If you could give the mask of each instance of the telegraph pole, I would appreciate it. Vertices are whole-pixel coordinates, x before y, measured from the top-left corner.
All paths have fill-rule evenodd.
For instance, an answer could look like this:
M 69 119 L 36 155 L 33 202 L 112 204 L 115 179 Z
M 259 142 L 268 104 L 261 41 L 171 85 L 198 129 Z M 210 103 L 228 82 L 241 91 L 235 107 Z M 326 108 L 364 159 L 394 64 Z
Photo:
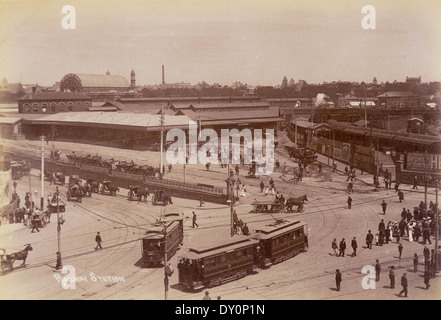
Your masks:
M 425 202 L 426 208 L 427 210 L 427 193 L 428 189 L 427 182 L 427 175 L 428 165 L 429 163 L 427 151 L 425 151 L 424 162 L 424 182 L 425 194 L 424 192 L 425 198 Z
M 439 227 L 440 219 L 439 221 L 438 202 L 438 193 L 439 181 L 437 178 L 435 181 L 435 192 L 436 196 L 435 201 L 435 211 L 436 219 L 435 238 L 435 261 L 436 271 L 440 270 L 439 269 Z
M 167 226 L 165 216 L 164 214 L 164 288 L 165 292 L 164 290 L 165 297 L 164 295 L 165 300 L 168 300 L 168 288 L 169 282 L 167 270 L 168 263 L 167 248 Z
M 227 189 L 228 195 L 228 199 L 230 207 L 230 221 L 231 237 L 233 237 L 235 233 L 234 230 L 234 220 L 233 216 L 234 208 L 234 192 L 233 188 L 232 179 L 230 172 L 230 165 L 228 162 L 228 177 L 226 181 L 227 183 L 228 191 Z
M 161 132 L 160 151 L 160 172 L 161 180 L 163 177 L 163 141 L 164 121 L 165 123 L 164 118 L 163 104 L 161 107 L 160 123 L 161 127 Z
M 44 209 L 44 150 L 45 138 L 43 135 L 40 137 L 41 145 L 41 151 L 40 149 L 41 155 L 41 201 L 40 203 L 42 212 Z
M 58 252 L 60 255 L 60 263 L 62 267 L 61 260 L 61 228 L 59 212 L 59 192 L 58 187 L 57 185 L 55 195 L 56 193 L 57 209 L 57 238 Z

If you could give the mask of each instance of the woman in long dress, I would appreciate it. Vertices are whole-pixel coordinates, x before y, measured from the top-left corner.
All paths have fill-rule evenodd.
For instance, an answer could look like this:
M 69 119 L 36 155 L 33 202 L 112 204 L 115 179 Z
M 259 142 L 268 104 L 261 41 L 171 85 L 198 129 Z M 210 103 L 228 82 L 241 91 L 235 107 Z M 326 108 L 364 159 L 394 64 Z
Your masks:
M 409 222 L 408 230 L 409 242 L 413 242 L 413 231 L 414 227 L 412 221 L 410 224 Z

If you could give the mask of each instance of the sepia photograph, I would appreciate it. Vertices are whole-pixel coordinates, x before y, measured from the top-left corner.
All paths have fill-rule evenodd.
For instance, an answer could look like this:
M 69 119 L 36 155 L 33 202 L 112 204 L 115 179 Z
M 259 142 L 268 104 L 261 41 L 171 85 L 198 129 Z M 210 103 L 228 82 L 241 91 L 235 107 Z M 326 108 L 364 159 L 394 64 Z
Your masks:
M 272 300 L 441 300 L 440 212 L 438 201 L 441 172 L 441 2 L 437 0 L 311 0 L 0 0 L 0 300 L 167 300 L 173 304 L 168 310 L 171 315 L 197 317 L 270 316 Z M 211 305 L 203 300 L 222 300 Z

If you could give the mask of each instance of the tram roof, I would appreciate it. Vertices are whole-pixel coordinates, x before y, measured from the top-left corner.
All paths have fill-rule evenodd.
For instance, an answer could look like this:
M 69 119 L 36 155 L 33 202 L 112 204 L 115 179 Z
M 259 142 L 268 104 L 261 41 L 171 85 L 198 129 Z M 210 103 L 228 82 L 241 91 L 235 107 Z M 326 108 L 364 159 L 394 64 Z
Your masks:
M 205 242 L 205 243 L 195 247 L 189 248 L 186 250 L 179 253 L 179 258 L 189 259 L 191 260 L 200 259 L 221 254 L 221 253 L 230 252 L 259 243 L 258 241 L 245 236 L 236 236 L 231 238 L 213 242 Z
M 306 223 L 299 221 L 285 221 L 281 223 L 276 223 L 271 225 L 267 225 L 259 229 L 255 230 L 255 232 L 252 236 L 252 238 L 257 239 L 266 239 L 271 238 L 299 228 L 306 225 Z

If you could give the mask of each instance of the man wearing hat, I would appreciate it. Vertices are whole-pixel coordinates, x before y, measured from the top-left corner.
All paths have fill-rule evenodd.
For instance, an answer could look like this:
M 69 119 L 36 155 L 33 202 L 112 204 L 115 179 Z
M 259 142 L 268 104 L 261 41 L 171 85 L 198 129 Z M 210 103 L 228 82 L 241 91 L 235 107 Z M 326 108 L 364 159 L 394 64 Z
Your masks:
M 380 280 L 381 265 L 380 264 L 378 259 L 376 259 L 375 271 L 376 273 L 376 282 L 379 282 Z
M 205 293 L 205 297 L 204 295 L 203 300 L 211 300 L 211 296 L 210 298 L 209 293 L 207 290 Z
M 102 249 L 101 242 L 102 244 L 102 238 L 101 240 L 100 232 L 97 232 L 97 234 L 95 240 L 97 244 L 97 247 L 96 245 L 95 250 L 99 249 L 97 248 Z

